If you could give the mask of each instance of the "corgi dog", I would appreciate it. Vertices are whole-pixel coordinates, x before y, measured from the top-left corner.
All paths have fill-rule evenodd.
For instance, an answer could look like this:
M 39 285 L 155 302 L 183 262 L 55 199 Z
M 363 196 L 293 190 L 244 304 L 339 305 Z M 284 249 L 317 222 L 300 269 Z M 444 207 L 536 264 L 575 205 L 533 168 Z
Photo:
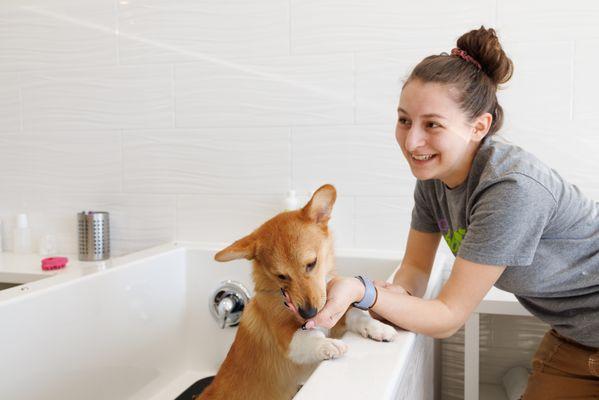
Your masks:
M 329 338 L 320 329 L 306 330 L 301 329 L 306 319 L 312 318 L 325 305 L 326 299 L 327 278 L 333 276 L 335 265 L 332 234 L 327 227 L 336 198 L 336 189 L 331 185 L 324 185 L 315 192 L 309 202 L 302 209 L 280 213 L 266 222 L 251 233 L 217 253 L 214 258 L 221 262 L 244 258 L 252 261 L 252 278 L 255 285 L 254 296 L 244 310 L 233 344 L 211 384 L 199 395 L 198 400 L 289 400 L 298 392 L 299 386 L 320 362 L 342 356 L 347 350 L 346 344 L 338 339 L 347 329 L 378 341 L 392 341 L 398 332 L 392 327 L 372 318 L 364 311 L 351 307 L 332 330 Z

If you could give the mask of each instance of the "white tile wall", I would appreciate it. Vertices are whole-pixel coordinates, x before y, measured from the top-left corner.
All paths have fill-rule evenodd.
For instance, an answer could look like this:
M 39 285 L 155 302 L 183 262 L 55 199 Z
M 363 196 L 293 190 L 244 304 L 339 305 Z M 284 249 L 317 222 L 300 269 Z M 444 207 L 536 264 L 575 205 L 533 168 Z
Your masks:
M 217 2 L 206 0 L 117 0 L 118 8 L 119 46 L 120 61 L 125 64 L 172 63 L 207 60 L 219 60 L 249 56 L 264 56 L 269 57 L 289 54 L 289 5 L 287 1 L 275 0 L 230 0 Z
M 401 196 L 393 197 L 358 197 L 356 201 L 356 245 L 360 248 L 385 249 L 390 249 L 402 251 L 405 247 L 409 230 L 409 224 L 413 202 L 412 192 L 413 184 L 403 186 L 403 192 Z
M 397 108 L 402 86 L 412 69 L 425 57 L 431 54 L 438 54 L 449 49 L 438 45 L 435 47 L 406 48 L 400 49 L 396 46 L 393 51 L 365 52 L 356 53 L 355 83 L 356 99 L 356 124 L 376 124 L 387 123 L 394 129 L 397 116 Z
M 353 123 L 354 118 L 353 101 L 353 59 L 351 55 L 335 55 L 331 56 L 294 56 L 253 59 L 238 59 L 222 64 L 211 62 L 194 63 L 176 66 L 175 81 L 177 127 L 212 126 L 281 126 Z
M 118 255 L 173 240 L 176 232 L 176 195 L 147 195 L 113 194 L 33 193 L 24 191 L 17 194 L 4 192 L 0 193 L 0 202 L 2 206 L 0 217 L 4 222 L 5 233 L 11 233 L 15 224 L 14 215 L 21 212 L 27 212 L 32 233 L 33 250 L 37 250 L 41 236 L 49 234 L 56 236 L 58 252 L 77 253 L 77 213 L 84 210 L 92 210 L 108 211 L 111 216 L 110 222 L 112 254 Z M 12 245 L 12 235 L 6 235 L 4 244 L 10 249 Z
M 558 0 L 550 0 L 541 2 L 535 1 L 507 0 L 497 0 L 497 26 L 499 27 L 501 36 L 506 40 L 510 40 L 526 42 L 547 42 L 567 40 L 574 41 L 590 37 L 599 37 L 599 26 L 597 22 L 599 15 L 599 6 L 594 0 L 578 0 L 574 2 L 566 2 Z
M 98 69 L 60 70 L 51 70 L 22 73 L 20 77 L 21 82 L 24 129 L 50 131 L 56 130 L 117 129 L 169 128 L 174 126 L 174 111 L 172 66 L 151 66 L 123 66 Z
M 289 186 L 290 169 L 289 128 L 205 128 L 196 129 L 125 131 L 123 138 L 123 188 L 125 192 L 138 193 L 165 193 L 180 194 L 201 193 L 208 194 L 221 193 L 242 195 L 247 194 L 268 194 L 285 193 Z
M 560 1 L 471 0 L 408 3 L 388 0 L 282 0 L 228 1 L 184 0 L 6 0 L 0 3 L 0 217 L 5 221 L 7 242 L 16 212 L 28 211 L 35 234 L 58 232 L 64 251 L 76 251 L 75 213 L 84 209 L 106 209 L 112 212 L 114 249 L 128 252 L 173 239 L 226 242 L 238 238 L 278 211 L 288 190 L 294 188 L 303 200 L 322 183 L 336 184 L 339 194 L 332 221 L 338 246 L 385 249 L 402 249 L 408 229 L 414 181 L 394 139 L 395 110 L 402 80 L 423 56 L 450 50 L 459 35 L 482 24 L 496 26 L 506 50 L 516 64 L 515 76 L 499 96 L 506 111 L 505 136 L 532 151 L 595 199 L 599 198 L 598 167 L 599 138 L 595 95 L 599 89 L 595 65 L 599 62 L 599 3 L 590 0 L 567 3 Z
M 574 106 L 573 112 L 575 118 L 594 122 L 597 118 L 597 93 L 599 93 L 599 76 L 596 66 L 599 59 L 597 52 L 599 49 L 599 33 L 595 39 L 588 39 L 577 41 L 574 46 L 574 57 L 573 64 L 574 72 L 573 90 L 574 96 L 573 100 Z
M 0 4 L 0 71 L 17 71 L 71 68 L 96 68 L 100 66 L 117 65 L 117 39 L 114 33 L 116 26 L 115 0 L 3 0 Z
M 0 86 L 2 89 L 0 92 L 0 134 L 20 131 L 21 129 L 22 118 L 21 113 L 21 103 L 20 88 L 18 84 L 18 73 L 12 73 L 0 72 Z
M 293 54 L 306 54 L 338 52 L 358 52 L 378 50 L 395 50 L 399 46 L 409 45 L 414 48 L 423 45 L 432 46 L 441 45 L 452 46 L 461 32 L 478 25 L 495 25 L 495 0 L 462 0 L 458 3 L 439 0 L 423 2 L 406 2 L 391 0 L 291 0 L 291 50 Z

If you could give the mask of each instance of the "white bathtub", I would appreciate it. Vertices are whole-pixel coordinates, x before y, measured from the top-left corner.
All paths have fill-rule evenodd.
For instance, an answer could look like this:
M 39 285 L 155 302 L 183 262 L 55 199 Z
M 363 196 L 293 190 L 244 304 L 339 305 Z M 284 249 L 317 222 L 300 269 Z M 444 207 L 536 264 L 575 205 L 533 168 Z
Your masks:
M 242 282 L 251 291 L 250 266 L 248 261 L 217 263 L 211 259 L 216 249 L 196 244 L 173 243 L 112 260 L 100 267 L 88 267 L 0 291 L 0 399 L 15 400 L 27 399 L 146 400 L 172 400 L 200 378 L 213 375 L 224 358 L 235 334 L 235 328 L 220 329 L 209 313 L 208 298 L 222 280 L 231 279 Z M 295 398 L 301 400 L 341 398 L 348 399 L 433 399 L 433 340 L 403 330 L 394 343 L 379 343 L 348 333 L 344 338 L 351 348 L 342 359 L 322 362 Z M 339 273 L 346 275 L 365 273 L 376 279 L 387 279 L 399 263 L 398 254 L 373 254 L 339 251 L 337 261 Z M 430 297 L 439 287 L 442 260 L 438 260 L 427 293 Z

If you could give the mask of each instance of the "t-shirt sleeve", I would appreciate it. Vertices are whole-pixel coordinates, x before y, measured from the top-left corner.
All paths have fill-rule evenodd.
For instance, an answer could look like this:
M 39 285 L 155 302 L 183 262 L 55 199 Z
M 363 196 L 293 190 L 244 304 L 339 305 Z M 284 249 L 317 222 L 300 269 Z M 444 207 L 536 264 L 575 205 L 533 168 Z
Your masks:
M 440 231 L 435 219 L 429 199 L 433 198 L 431 193 L 427 196 L 425 192 L 426 190 L 424 182 L 418 179 L 414 191 L 414 206 L 412 211 L 411 226 L 412 229 L 423 232 L 431 233 Z
M 526 266 L 531 264 L 541 237 L 546 227 L 555 211 L 557 204 L 553 196 L 545 187 L 535 180 L 525 175 L 519 174 L 512 174 L 484 189 L 476 198 L 471 210 L 466 234 L 456 255 L 472 262 L 491 265 L 520 266 Z

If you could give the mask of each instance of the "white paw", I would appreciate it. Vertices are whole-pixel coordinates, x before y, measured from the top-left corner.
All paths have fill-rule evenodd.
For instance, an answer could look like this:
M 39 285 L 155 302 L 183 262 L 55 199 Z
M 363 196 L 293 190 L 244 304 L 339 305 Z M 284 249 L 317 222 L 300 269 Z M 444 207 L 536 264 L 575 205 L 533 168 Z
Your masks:
M 368 319 L 370 320 L 364 322 L 358 331 L 363 337 L 370 338 L 377 341 L 389 342 L 394 340 L 397 335 L 396 329 L 377 320 L 373 319 Z
M 321 360 L 327 360 L 337 358 L 345 354 L 348 348 L 346 344 L 342 340 L 334 339 L 327 338 L 320 341 L 317 349 L 317 353 Z

